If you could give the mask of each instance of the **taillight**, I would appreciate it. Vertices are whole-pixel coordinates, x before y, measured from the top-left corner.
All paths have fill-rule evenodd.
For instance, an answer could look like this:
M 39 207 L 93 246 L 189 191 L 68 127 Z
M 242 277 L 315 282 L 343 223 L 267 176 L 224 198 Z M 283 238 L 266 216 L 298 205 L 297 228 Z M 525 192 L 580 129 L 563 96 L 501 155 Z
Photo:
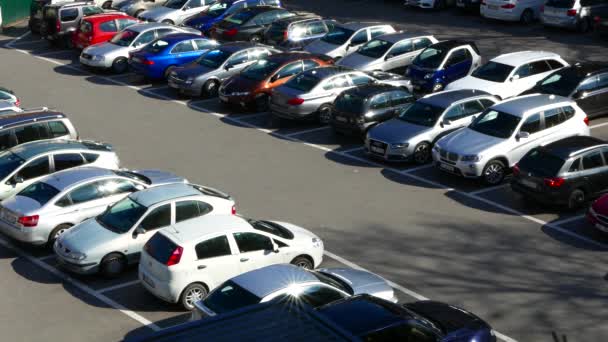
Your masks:
M 589 126 L 589 119 L 586 115 L 584 119 L 584 123 L 588 126 Z
M 15 106 L 18 107 L 22 104 L 21 103 L 20 99 L 17 98 L 15 102 Z
M 22 226 L 27 227 L 33 227 L 37 226 L 39 219 L 39 215 L 34 215 L 32 216 L 26 216 L 20 217 L 19 216 L 18 221 Z
M 58 19 L 55 24 L 56 26 L 56 30 L 57 32 L 61 31 L 61 23 Z
M 231 29 L 226 31 L 223 33 L 227 36 L 233 36 L 237 34 L 238 32 L 239 31 L 235 28 L 233 28 Z
M 236 207 L 234 204 L 231 209 L 231 211 L 232 215 L 236 215 Z
M 170 266 L 178 264 L 180 262 L 182 254 L 183 254 L 183 247 L 179 246 L 177 246 L 170 256 L 167 262 L 166 261 L 166 266 Z
M 292 98 L 287 101 L 287 102 L 289 105 L 293 105 L 296 106 L 300 105 L 304 103 L 304 99 L 300 98 Z
M 565 178 L 555 177 L 553 178 L 545 178 L 544 180 L 544 184 L 549 187 L 556 188 L 561 187 L 565 182 Z
M 512 9 L 516 7 L 516 5 L 511 3 L 503 5 L 502 4 L 501 8 L 508 9 Z
M 520 173 L 520 169 L 518 165 L 519 164 L 515 164 L 512 169 L 512 172 L 514 176 L 518 176 Z
M 570 9 L 566 12 L 567 14 L 567 16 L 573 17 L 571 16 L 576 16 L 577 12 L 577 10 L 575 9 Z
M 285 41 L 288 40 L 288 30 L 285 30 L 284 32 L 284 36 L 283 38 Z
M 142 59 L 142 63 L 146 65 L 153 65 L 155 64 L 154 61 L 146 59 Z

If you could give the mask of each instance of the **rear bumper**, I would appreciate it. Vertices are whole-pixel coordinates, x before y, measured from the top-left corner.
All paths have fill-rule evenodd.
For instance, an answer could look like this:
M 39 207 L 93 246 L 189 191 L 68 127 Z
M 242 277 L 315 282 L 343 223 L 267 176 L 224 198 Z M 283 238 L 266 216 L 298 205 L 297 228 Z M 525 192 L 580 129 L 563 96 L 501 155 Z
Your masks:
M 140 266 L 138 273 L 138 278 L 145 289 L 156 297 L 164 301 L 171 303 L 178 303 L 181 292 L 171 287 L 169 282 L 162 282 L 154 277 Z
M 47 243 L 47 239 L 41 236 L 37 236 L 34 230 L 38 227 L 30 228 L 21 228 L 14 225 L 0 218 L 0 232 L 16 240 L 27 243 L 35 245 L 43 245 Z
M 530 198 L 537 202 L 549 205 L 565 205 L 568 203 L 569 191 L 567 191 L 567 188 L 561 191 L 537 191 L 526 186 L 521 184 L 516 178 L 511 183 L 511 187 L 514 192 L 518 193 L 523 196 Z
M 269 108 L 270 106 L 270 112 L 275 116 L 287 119 L 298 120 L 310 120 L 316 118 L 316 112 L 319 107 L 300 106 L 280 106 L 271 102 Z
M 83 275 L 87 275 L 94 274 L 99 272 L 99 264 L 95 262 L 80 263 L 76 263 L 63 257 L 59 253 L 55 252 L 59 266 L 64 269 L 70 272 Z

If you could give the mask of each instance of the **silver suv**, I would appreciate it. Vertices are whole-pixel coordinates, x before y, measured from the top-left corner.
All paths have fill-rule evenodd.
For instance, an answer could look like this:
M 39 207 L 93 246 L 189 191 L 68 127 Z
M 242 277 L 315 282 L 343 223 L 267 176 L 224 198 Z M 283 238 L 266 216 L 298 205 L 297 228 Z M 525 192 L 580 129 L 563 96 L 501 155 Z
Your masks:
M 502 182 L 508 170 L 520 160 L 530 149 L 572 136 L 589 136 L 588 117 L 575 102 L 567 98 L 553 95 L 534 94 L 519 97 L 499 103 L 487 109 L 466 128 L 452 133 L 439 140 L 433 149 L 433 157 L 435 164 L 440 170 L 467 178 L 481 178 L 489 185 L 496 185 Z
M 46 108 L 40 108 L 38 109 L 26 110 L 10 114 L 4 114 L 0 116 L 0 151 L 22 144 L 32 141 L 52 139 L 77 139 L 79 135 L 69 119 L 62 113 L 50 110 Z

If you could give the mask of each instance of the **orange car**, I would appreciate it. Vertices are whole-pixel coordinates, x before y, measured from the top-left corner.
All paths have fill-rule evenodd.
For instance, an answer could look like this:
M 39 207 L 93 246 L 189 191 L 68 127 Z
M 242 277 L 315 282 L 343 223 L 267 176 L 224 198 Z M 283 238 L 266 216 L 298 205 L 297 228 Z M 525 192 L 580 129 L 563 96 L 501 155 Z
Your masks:
M 222 103 L 228 105 L 236 105 L 249 108 L 258 111 L 267 111 L 269 99 L 272 90 L 288 81 L 293 76 L 303 71 L 317 67 L 330 65 L 334 62 L 332 58 L 322 55 L 318 55 L 301 52 L 290 52 L 286 53 L 273 54 L 264 59 L 259 60 L 246 68 L 238 74 L 231 77 L 222 83 L 219 89 L 219 98 Z

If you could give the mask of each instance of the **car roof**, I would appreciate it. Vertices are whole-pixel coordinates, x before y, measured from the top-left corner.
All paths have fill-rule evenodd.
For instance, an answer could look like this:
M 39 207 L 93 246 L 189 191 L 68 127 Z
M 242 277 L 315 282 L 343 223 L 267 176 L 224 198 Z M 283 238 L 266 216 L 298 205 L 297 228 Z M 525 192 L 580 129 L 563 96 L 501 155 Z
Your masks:
M 241 41 L 237 41 L 235 42 L 231 42 L 222 44 L 216 48 L 218 49 L 232 53 L 245 49 L 249 48 L 258 47 L 265 47 L 262 45 L 250 42 Z
M 235 283 L 260 298 L 262 298 L 274 292 L 288 287 L 293 284 L 298 284 L 319 281 L 313 274 L 297 266 L 289 264 L 276 264 L 245 273 L 230 279 Z
M 179 32 L 181 33 L 175 33 L 163 36 L 157 39 L 162 40 L 167 42 L 170 44 L 176 43 L 184 40 L 200 38 L 201 39 L 208 39 L 199 35 L 191 33 L 183 33 Z
M 381 93 L 389 91 L 398 90 L 402 89 L 388 84 L 377 83 L 368 84 L 359 86 L 345 90 L 343 93 L 346 93 L 356 95 L 363 97 L 370 97 L 376 94 Z
M 345 23 L 337 24 L 335 26 L 341 27 L 352 30 L 358 30 L 366 27 L 375 26 L 391 26 L 388 24 L 386 24 L 378 22 L 349 22 Z
M 273 54 L 264 58 L 267 60 L 283 64 L 288 62 L 305 59 L 320 59 L 319 55 L 303 52 L 299 52 L 288 52 Z
M 560 55 L 552 52 L 540 51 L 518 51 L 520 52 L 515 52 L 503 54 L 492 59 L 491 61 L 512 66 L 518 66 L 522 64 L 528 63 L 539 59 L 552 58 L 557 59 L 561 59 Z
M 100 22 L 106 20 L 110 20 L 116 18 L 131 18 L 130 16 L 124 13 L 120 12 L 110 12 L 108 13 L 102 13 L 89 16 L 88 16 L 82 19 L 88 21 L 95 23 Z
M 413 38 L 420 37 L 431 36 L 430 34 L 418 32 L 397 32 L 393 33 L 390 33 L 379 36 L 374 39 L 379 39 L 393 43 L 396 43 L 403 40 Z
M 444 40 L 446 41 L 441 41 L 432 45 L 428 46 L 430 47 L 437 48 L 449 49 L 448 50 L 453 48 L 465 45 L 470 45 L 474 47 L 476 46 L 473 41 L 457 40 Z
M 563 159 L 566 159 L 581 152 L 590 148 L 602 146 L 607 144 L 606 141 L 593 137 L 589 136 L 572 136 L 546 145 L 539 148 L 551 154 L 559 157 Z
M 585 77 L 593 75 L 598 73 L 607 72 L 608 70 L 608 63 L 596 62 L 578 62 L 564 68 L 567 70 L 568 69 L 575 71 L 577 76 L 581 77 Z
M 0 116 L 0 129 L 28 122 L 34 122 L 57 118 L 65 118 L 66 116 L 62 113 L 54 111 L 49 111 L 44 110 L 40 111 L 28 112 L 22 113 L 18 113 Z
M 570 104 L 574 101 L 565 97 L 548 94 L 534 94 L 530 95 L 525 95 L 506 100 L 491 107 L 495 110 L 508 113 L 516 116 L 523 117 L 528 111 L 536 110 L 540 107 L 562 104 Z
M 141 23 L 132 25 L 126 28 L 127 29 L 136 32 L 141 32 L 145 31 L 149 29 L 158 28 L 169 28 L 174 29 L 178 27 L 174 27 L 176 26 L 161 23 L 151 22 L 144 22 L 146 23 Z
M 164 230 L 165 233 L 180 243 L 184 243 L 195 242 L 202 237 L 213 234 L 235 232 L 247 230 L 253 230 L 250 224 L 242 217 L 235 215 L 206 215 L 200 217 L 179 222 Z
M 45 183 L 52 186 L 61 191 L 75 184 L 103 177 L 116 176 L 115 172 L 112 170 L 95 167 L 78 167 L 57 172 L 48 176 L 42 180 Z
M 85 143 L 78 140 L 38 140 L 19 145 L 6 150 L 11 152 L 26 160 L 38 155 L 53 151 L 71 149 L 82 149 L 87 150 L 92 149 Z
M 353 72 L 356 70 L 345 67 L 332 65 L 333 66 L 325 66 L 313 68 L 305 71 L 302 73 L 313 75 L 318 78 L 322 79 L 339 74 L 347 72 Z
M 144 206 L 149 207 L 164 201 L 182 197 L 200 195 L 204 195 L 198 190 L 189 184 L 183 183 L 175 183 L 173 184 L 167 184 L 149 188 L 135 192 L 129 195 L 131 199 Z
M 474 97 L 481 96 L 486 96 L 491 95 L 484 91 L 479 90 L 467 89 L 461 89 L 459 90 L 452 90 L 444 91 L 427 95 L 420 99 L 420 101 L 425 103 L 435 105 L 444 108 L 451 106 L 455 102 Z

